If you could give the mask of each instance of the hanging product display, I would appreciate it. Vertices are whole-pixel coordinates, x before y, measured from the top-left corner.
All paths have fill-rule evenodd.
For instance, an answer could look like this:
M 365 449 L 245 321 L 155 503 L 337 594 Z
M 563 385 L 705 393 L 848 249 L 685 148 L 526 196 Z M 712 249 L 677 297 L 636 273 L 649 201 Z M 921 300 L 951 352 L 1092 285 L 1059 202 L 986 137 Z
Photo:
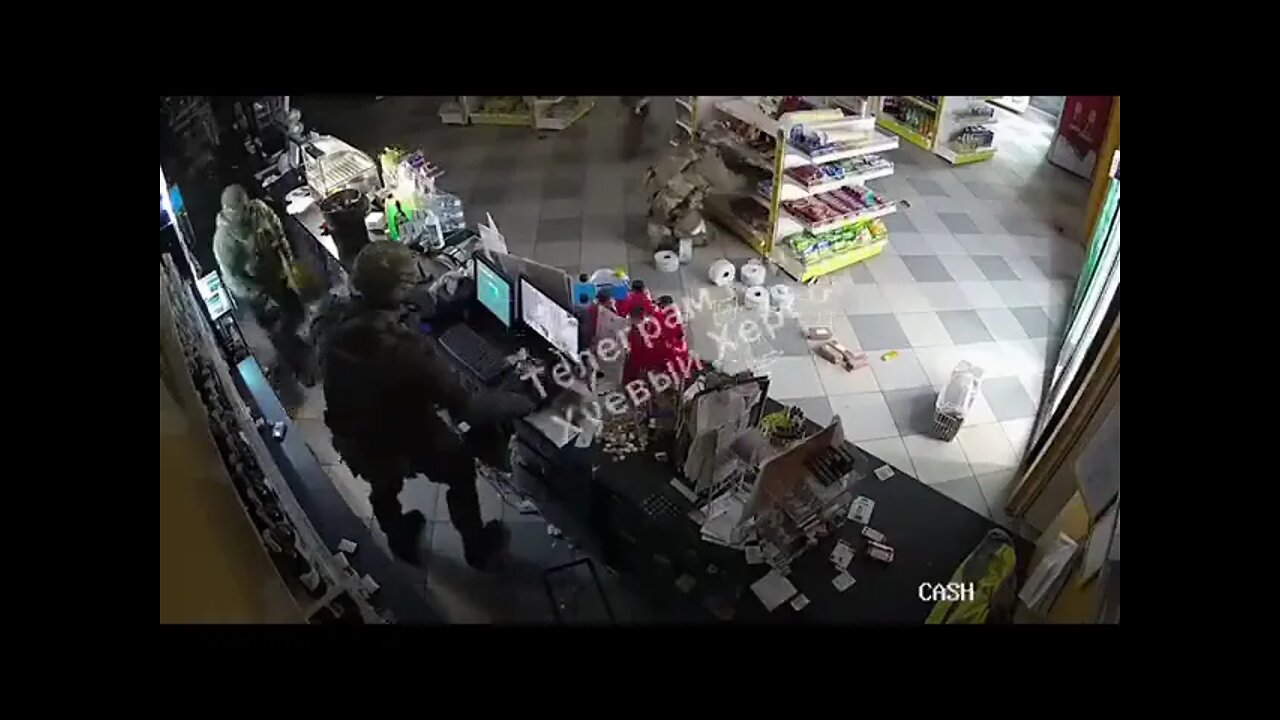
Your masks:
M 723 193 L 711 195 L 707 201 L 708 212 L 796 280 L 807 281 L 880 253 L 886 245 L 887 231 L 883 222 L 872 222 L 896 210 L 896 202 L 866 187 L 866 182 L 893 174 L 893 163 L 878 153 L 897 148 L 898 139 L 876 131 L 874 116 L 846 116 L 843 107 L 820 107 L 821 99 L 790 96 L 779 98 L 733 98 L 716 102 L 717 120 L 704 133 L 708 142 L 716 145 L 745 181 L 745 196 L 756 208 L 743 204 L 743 194 Z M 781 114 L 771 115 L 768 108 L 775 108 Z

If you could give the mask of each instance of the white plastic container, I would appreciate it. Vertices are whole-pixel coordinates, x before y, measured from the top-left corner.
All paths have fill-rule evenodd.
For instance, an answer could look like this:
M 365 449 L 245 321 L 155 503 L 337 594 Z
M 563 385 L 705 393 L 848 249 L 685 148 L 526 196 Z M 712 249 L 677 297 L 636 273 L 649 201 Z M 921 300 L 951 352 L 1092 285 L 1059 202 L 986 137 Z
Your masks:
M 949 382 L 938 395 L 935 405 L 933 432 L 940 440 L 949 441 L 954 438 L 961 426 L 980 388 L 983 370 L 965 361 L 961 361 L 952 372 Z

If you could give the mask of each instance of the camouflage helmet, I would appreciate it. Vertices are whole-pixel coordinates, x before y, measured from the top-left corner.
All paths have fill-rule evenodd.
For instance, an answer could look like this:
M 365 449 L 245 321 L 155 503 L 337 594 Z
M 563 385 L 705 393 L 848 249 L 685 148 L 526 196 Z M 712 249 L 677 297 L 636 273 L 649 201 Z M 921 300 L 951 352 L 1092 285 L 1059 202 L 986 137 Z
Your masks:
M 415 256 L 409 248 L 395 241 L 385 240 L 372 242 L 363 248 L 356 257 L 352 272 L 352 287 L 374 306 L 393 306 L 403 299 L 403 290 L 419 281 L 419 274 Z

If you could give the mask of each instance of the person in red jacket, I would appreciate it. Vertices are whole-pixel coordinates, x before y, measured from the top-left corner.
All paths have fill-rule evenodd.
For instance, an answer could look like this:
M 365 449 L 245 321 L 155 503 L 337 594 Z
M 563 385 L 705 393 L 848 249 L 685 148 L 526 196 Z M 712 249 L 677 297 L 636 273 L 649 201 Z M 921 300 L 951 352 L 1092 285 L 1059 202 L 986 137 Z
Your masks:
M 654 315 L 655 307 L 651 296 L 645 285 L 644 281 L 637 279 L 632 282 L 630 293 L 617 304 L 617 312 L 624 317 L 630 317 L 632 307 L 641 307 L 646 315 Z

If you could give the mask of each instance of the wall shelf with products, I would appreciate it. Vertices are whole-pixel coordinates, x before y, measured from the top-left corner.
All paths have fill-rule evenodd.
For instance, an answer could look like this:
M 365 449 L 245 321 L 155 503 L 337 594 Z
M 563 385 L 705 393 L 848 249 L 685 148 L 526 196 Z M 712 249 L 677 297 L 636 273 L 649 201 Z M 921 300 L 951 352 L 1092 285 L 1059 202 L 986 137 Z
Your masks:
M 847 113 L 851 109 L 865 109 L 867 104 L 855 96 L 840 96 L 843 102 L 822 98 L 792 96 L 764 98 L 747 96 L 720 99 L 710 107 L 714 117 L 701 136 L 740 161 L 736 170 L 745 178 L 750 191 L 738 196 L 712 196 L 707 204 L 710 214 L 776 266 L 798 281 L 806 282 L 883 252 L 888 234 L 881 218 L 897 210 L 897 203 L 868 188 L 865 183 L 893 174 L 893 163 L 880 154 L 898 148 L 898 139 L 877 130 L 874 116 Z
M 877 125 L 924 149 L 931 151 L 954 164 L 963 164 L 989 159 L 995 155 L 995 143 L 996 109 L 987 103 L 989 96 L 883 96 L 876 99 Z
M 583 117 L 594 107 L 595 98 L 587 96 L 456 96 L 442 104 L 439 113 L 442 123 L 456 125 L 491 125 L 529 127 L 541 130 L 562 130 L 568 128 Z

